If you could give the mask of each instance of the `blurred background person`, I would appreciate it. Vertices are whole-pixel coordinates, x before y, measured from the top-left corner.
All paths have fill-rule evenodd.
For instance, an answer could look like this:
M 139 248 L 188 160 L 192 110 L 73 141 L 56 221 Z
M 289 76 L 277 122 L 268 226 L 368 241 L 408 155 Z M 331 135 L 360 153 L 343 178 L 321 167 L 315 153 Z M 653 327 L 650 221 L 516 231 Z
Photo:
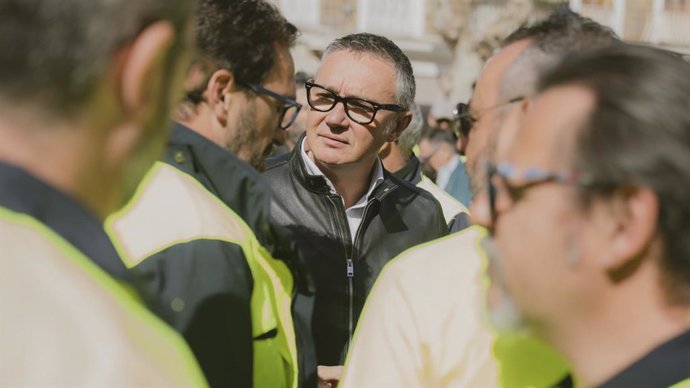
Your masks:
M 493 316 L 504 327 L 528 331 L 562 351 L 571 365 L 576 387 L 690 387 L 690 249 L 687 238 L 690 227 L 690 120 L 687 100 L 690 87 L 690 65 L 676 55 L 649 48 L 620 45 L 567 58 L 554 70 L 541 78 L 536 96 L 512 144 L 498 157 L 487 178 L 491 196 L 473 214 L 492 231 L 486 245 L 490 256 L 491 285 L 488 302 Z
M 133 280 L 103 230 L 103 220 L 125 203 L 148 168 L 159 157 L 167 134 L 170 97 L 178 95 L 183 62 L 191 33 L 189 2 L 162 0 L 71 0 L 59 1 L 0 1 L 0 178 L 0 349 L 0 380 L 4 386 L 205 386 L 203 378 L 185 343 L 142 305 Z
M 197 65 L 191 68 L 186 80 L 199 82 L 186 92 L 184 116 L 179 114 L 168 142 L 165 158 L 151 170 L 133 202 L 111 222 L 113 237 L 121 247 L 128 266 L 145 281 L 148 289 L 158 300 L 161 307 L 155 310 L 186 338 L 195 353 L 211 385 L 227 387 L 296 387 L 299 378 L 296 336 L 290 311 L 293 294 L 302 277 L 292 277 L 300 271 L 293 255 L 287 255 L 276 232 L 269 227 L 268 214 L 271 195 L 270 189 L 255 168 L 262 168 L 277 133 L 285 130 L 294 120 L 300 107 L 295 101 L 294 66 L 290 51 L 298 32 L 271 3 L 263 0 L 200 0 L 197 15 Z M 307 335 L 299 346 L 301 352 L 308 355 L 311 342 Z
M 430 108 L 427 117 L 427 128 L 438 128 L 442 130 L 451 130 L 452 126 L 454 105 L 449 101 L 445 99 L 438 100 L 433 103 Z
M 470 205 L 472 196 L 469 180 L 465 165 L 456 149 L 456 144 L 457 140 L 450 129 L 433 128 L 428 131 L 424 132 L 419 143 L 419 157 L 421 163 L 429 173 L 435 175 L 435 183 L 461 203 L 466 207 Z
M 468 213 L 467 208 L 461 203 L 435 184 L 427 177 L 423 174 L 421 164 L 413 152 L 413 148 L 417 145 L 422 134 L 423 124 L 423 118 L 419 106 L 415 104 L 413 107 L 413 115 L 409 125 L 401 134 L 395 142 L 385 142 L 379 152 L 379 156 L 385 168 L 399 178 L 407 181 L 414 185 L 431 193 L 441 205 L 446 222 L 450 222 L 454 217 L 460 213 Z

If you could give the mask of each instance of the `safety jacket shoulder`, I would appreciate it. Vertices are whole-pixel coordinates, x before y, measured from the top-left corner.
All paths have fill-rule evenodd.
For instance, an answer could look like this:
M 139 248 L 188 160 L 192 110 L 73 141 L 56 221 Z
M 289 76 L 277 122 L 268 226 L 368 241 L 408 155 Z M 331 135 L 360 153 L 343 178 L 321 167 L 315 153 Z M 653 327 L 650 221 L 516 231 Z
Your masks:
M 323 365 L 342 365 L 349 342 L 366 297 L 381 269 L 388 261 L 407 248 L 447 234 L 446 225 L 440 205 L 430 194 L 384 171 L 384 179 L 369 196 L 358 231 L 352 239 L 341 196 L 332 193 L 323 177 L 309 175 L 300 154 L 301 143 L 293 151 L 288 161 L 278 164 L 264 173 L 273 190 L 274 200 L 271 209 L 272 222 L 290 231 L 299 248 L 299 252 L 308 264 L 314 279 L 316 292 L 312 316 L 309 310 L 296 312 L 311 322 L 318 362 Z
M 0 310 L 2 314 L 2 329 L 0 335 L 0 381 L 9 386 L 147 386 L 202 387 L 206 385 L 197 364 L 187 346 L 181 338 L 141 304 L 136 292 L 125 282 L 126 272 L 117 270 L 122 264 L 109 242 L 100 224 L 72 199 L 18 169 L 0 163 Z M 100 258 L 94 259 L 85 255 L 87 252 Z
M 273 258 L 260 244 L 242 218 L 195 179 L 169 164 L 158 162 L 145 178 L 129 205 L 109 221 L 109 229 L 127 265 L 146 281 L 149 290 L 159 298 L 164 310 L 158 313 L 184 335 L 198 359 L 212 386 L 294 387 L 296 383 L 297 373 L 294 333 L 289 309 L 293 286 L 290 271 L 284 263 Z
M 563 358 L 544 345 L 526 336 L 495 334 L 486 319 L 484 303 L 486 283 L 484 273 L 487 264 L 479 243 L 486 233 L 483 228 L 475 226 L 458 233 L 409 249 L 387 264 L 376 283 L 362 315 L 345 368 L 340 386 L 345 388 L 367 386 L 425 386 L 506 388 L 551 387 L 568 373 Z
M 449 223 L 457 216 L 461 213 L 469 214 L 467 207 L 433 182 L 423 174 L 421 166 L 417 157 L 412 155 L 404 167 L 392 174 L 399 178 L 403 179 L 432 194 L 441 206 L 446 222 Z

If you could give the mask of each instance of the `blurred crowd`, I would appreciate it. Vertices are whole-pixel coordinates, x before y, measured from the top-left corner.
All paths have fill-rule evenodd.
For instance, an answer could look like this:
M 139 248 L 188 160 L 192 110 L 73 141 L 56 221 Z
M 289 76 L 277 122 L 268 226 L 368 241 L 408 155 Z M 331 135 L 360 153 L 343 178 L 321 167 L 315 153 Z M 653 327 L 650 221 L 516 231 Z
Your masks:
M 389 38 L 364 31 L 339 37 L 325 47 L 315 75 L 296 70 L 291 53 L 300 31 L 268 0 L 0 0 L 0 387 L 478 387 L 645 387 L 690 387 L 690 63 L 674 52 L 625 43 L 610 29 L 563 6 L 543 20 L 518 28 L 503 39 L 479 73 L 470 100 L 418 106 L 414 72 L 408 56 Z

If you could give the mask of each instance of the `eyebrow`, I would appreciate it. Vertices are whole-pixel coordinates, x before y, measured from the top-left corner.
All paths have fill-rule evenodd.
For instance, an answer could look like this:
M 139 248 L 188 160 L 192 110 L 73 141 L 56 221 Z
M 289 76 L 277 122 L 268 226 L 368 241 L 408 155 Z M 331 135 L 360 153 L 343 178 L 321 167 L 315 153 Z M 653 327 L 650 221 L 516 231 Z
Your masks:
M 347 96 L 342 96 L 340 97 L 347 98 L 354 98 L 373 102 L 373 100 L 372 99 L 356 95 L 345 95 Z M 313 81 L 316 85 L 320 86 L 329 91 L 335 94 L 340 96 L 340 93 L 337 92 L 330 87 L 319 83 L 315 81 Z

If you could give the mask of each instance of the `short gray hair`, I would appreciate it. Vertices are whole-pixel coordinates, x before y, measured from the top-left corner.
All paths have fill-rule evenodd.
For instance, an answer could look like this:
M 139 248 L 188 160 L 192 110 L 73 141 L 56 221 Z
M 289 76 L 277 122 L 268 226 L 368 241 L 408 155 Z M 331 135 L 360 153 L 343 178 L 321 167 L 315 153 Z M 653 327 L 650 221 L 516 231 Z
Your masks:
M 90 97 L 104 76 L 115 52 L 122 45 L 135 38 L 142 29 L 156 20 L 170 20 L 178 31 L 182 29 L 193 10 L 193 2 L 176 0 L 0 0 L 0 94 L 4 103 L 30 104 L 62 116 L 74 114 Z
M 410 122 L 406 129 L 399 136 L 396 143 L 400 152 L 405 159 L 409 159 L 412 154 L 414 146 L 418 143 L 422 135 L 422 132 L 424 128 L 424 119 L 420 108 L 418 104 L 414 103 L 411 108 L 412 113 L 412 117 Z
M 391 62 L 395 67 L 397 79 L 396 84 L 396 103 L 402 106 L 403 109 L 410 110 L 414 102 L 416 90 L 416 85 L 412 67 L 408 57 L 404 53 L 394 42 L 382 36 L 369 33 L 356 33 L 339 38 L 329 44 L 323 54 L 323 58 L 336 51 L 346 50 L 358 53 L 365 53 L 375 55 L 383 59 Z

